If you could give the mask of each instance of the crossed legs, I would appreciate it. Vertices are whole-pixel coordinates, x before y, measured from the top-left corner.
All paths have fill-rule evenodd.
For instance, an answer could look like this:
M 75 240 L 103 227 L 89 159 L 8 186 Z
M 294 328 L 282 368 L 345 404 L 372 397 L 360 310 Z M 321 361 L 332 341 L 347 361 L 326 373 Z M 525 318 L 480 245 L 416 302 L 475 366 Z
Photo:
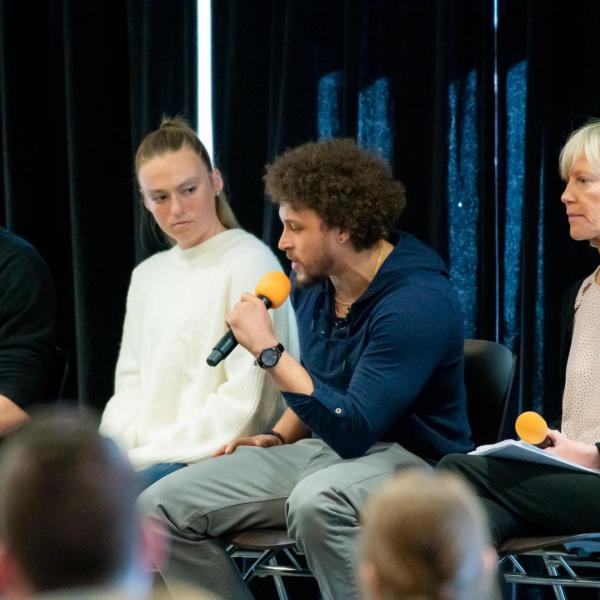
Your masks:
M 444 457 L 437 467 L 456 472 L 467 480 L 480 498 L 487 512 L 493 539 L 498 544 L 511 537 L 533 535 L 573 534 L 597 531 L 600 527 L 598 508 L 600 504 L 600 476 L 593 474 L 574 471 L 552 466 L 511 460 L 468 455 L 453 454 Z

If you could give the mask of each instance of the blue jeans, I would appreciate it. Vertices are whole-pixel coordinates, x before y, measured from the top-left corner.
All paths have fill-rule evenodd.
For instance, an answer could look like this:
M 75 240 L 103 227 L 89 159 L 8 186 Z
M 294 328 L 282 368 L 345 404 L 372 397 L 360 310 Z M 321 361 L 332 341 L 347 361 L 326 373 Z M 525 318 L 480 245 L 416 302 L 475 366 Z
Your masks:
M 185 463 L 159 463 L 148 468 L 137 472 L 139 484 L 140 492 L 144 490 L 167 475 L 180 469 L 187 466 Z

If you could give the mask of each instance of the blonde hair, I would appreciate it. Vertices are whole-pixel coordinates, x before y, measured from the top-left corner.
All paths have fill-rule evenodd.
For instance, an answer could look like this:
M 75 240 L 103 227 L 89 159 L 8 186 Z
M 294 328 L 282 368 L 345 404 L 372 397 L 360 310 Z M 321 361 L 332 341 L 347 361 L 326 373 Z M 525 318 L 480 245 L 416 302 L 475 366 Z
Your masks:
M 596 175 L 600 176 L 600 120 L 594 118 L 580 128 L 572 132 L 562 149 L 559 158 L 559 170 L 561 178 L 566 181 L 569 177 L 570 172 L 574 163 L 580 155 L 584 155 L 593 171 Z
M 372 570 L 379 600 L 390 600 L 398 598 L 405 600 L 488 600 L 497 596 L 493 571 L 486 565 L 485 556 L 492 551 L 486 518 L 482 508 L 474 495 L 461 480 L 450 474 L 423 470 L 409 470 L 403 472 L 385 485 L 368 502 L 364 516 L 364 527 L 361 543 L 361 556 L 363 565 L 368 564 Z
M 197 154 L 210 173 L 214 170 L 207 150 L 188 123 L 182 117 L 168 117 L 164 116 L 161 121 L 160 127 L 146 135 L 138 147 L 135 157 L 135 170 L 137 175 L 141 166 L 150 159 L 171 152 L 176 152 L 184 147 L 188 147 Z M 216 211 L 220 222 L 227 229 L 240 228 L 239 224 L 223 190 L 216 197 Z

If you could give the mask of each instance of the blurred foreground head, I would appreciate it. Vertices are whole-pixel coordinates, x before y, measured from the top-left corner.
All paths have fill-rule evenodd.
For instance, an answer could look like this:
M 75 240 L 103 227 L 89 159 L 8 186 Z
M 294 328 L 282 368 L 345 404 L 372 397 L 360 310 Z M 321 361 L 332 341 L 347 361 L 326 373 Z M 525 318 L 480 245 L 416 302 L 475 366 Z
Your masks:
M 94 421 L 74 412 L 56 412 L 34 418 L 32 422 L 7 440 L 0 451 L 0 583 L 7 598 L 26 598 L 33 594 L 61 589 L 91 587 L 136 587 L 140 580 L 135 583 L 142 535 L 136 507 L 137 482 L 133 469 L 112 441 L 98 434 Z
M 360 574 L 364 592 L 367 600 L 390 600 L 396 598 L 407 600 L 488 600 L 498 598 L 495 586 L 496 556 L 491 544 L 485 514 L 477 499 L 462 481 L 449 474 L 423 470 L 410 470 L 401 473 L 375 493 L 368 503 L 364 515 L 364 528 L 362 536 Z

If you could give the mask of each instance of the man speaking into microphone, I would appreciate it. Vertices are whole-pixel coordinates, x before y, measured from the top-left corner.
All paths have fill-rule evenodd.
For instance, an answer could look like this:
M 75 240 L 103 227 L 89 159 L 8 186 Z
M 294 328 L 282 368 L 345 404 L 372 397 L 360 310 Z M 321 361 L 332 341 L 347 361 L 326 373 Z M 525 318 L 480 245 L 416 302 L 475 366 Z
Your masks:
M 368 495 L 400 467 L 415 466 L 426 468 L 449 452 L 463 452 L 471 449 L 463 380 L 463 345 L 462 314 L 441 259 L 411 235 L 390 231 L 405 206 L 404 190 L 380 158 L 359 148 L 353 140 L 331 140 L 303 145 L 285 153 L 266 169 L 266 192 L 278 206 L 283 229 L 278 245 L 292 262 L 292 303 L 296 312 L 302 359 L 300 363 L 288 353 L 275 332 L 262 299 L 246 292 L 226 317 L 236 340 L 254 357 L 257 369 L 263 369 L 283 393 L 288 407 L 271 431 L 235 439 L 216 452 L 214 459 L 170 475 L 143 493 L 142 501 L 153 514 L 165 521 L 171 539 L 172 557 L 163 574 L 168 584 L 174 578 L 188 579 L 225 598 L 248 599 L 252 597 L 218 538 L 224 533 L 252 527 L 286 528 L 306 557 L 325 600 L 358 600 L 355 564 L 360 512 Z

